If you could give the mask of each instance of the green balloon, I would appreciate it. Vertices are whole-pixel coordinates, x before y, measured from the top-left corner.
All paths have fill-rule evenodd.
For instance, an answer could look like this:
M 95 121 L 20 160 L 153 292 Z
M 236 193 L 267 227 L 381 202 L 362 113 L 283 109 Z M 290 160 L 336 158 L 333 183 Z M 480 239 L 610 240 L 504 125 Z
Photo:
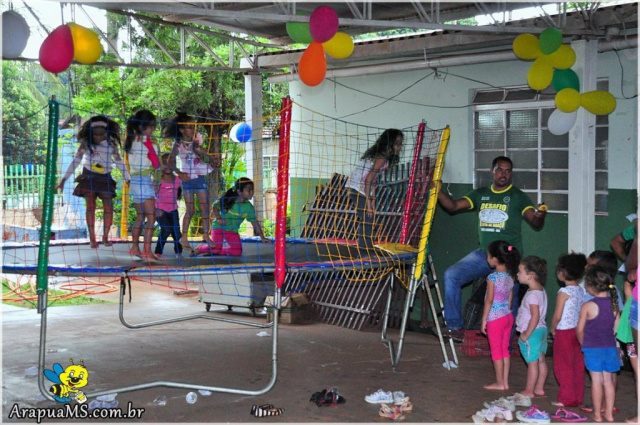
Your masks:
M 573 89 L 580 92 L 580 83 L 578 75 L 571 69 L 555 69 L 553 74 L 552 83 L 553 88 L 558 92 L 564 89 L 569 88 Z
M 541 33 L 539 38 L 540 42 L 540 48 L 544 55 L 548 55 L 554 52 L 559 48 L 562 43 L 562 32 L 554 28 L 547 28 Z
M 287 33 L 295 42 L 302 43 L 312 43 L 313 39 L 310 33 L 309 24 L 308 22 L 286 22 L 286 29 Z

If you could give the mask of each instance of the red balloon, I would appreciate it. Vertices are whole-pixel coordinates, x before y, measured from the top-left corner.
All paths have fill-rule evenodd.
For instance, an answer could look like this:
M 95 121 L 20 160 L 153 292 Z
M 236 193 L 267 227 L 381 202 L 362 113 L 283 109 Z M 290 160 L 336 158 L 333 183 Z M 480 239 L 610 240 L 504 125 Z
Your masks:
M 339 24 L 338 16 L 334 9 L 329 6 L 319 6 L 311 14 L 309 22 L 309 30 L 314 41 L 321 43 L 329 41 L 337 32 Z
M 39 60 L 42 67 L 46 70 L 52 73 L 59 73 L 67 69 L 70 65 L 73 59 L 74 53 L 73 37 L 70 28 L 66 25 L 61 25 L 52 32 L 44 41 L 41 46 L 39 53 Z
M 312 42 L 307 48 L 300 59 L 299 66 L 299 75 L 302 82 L 309 86 L 316 86 L 322 82 L 326 74 L 327 64 L 322 44 L 318 42 Z

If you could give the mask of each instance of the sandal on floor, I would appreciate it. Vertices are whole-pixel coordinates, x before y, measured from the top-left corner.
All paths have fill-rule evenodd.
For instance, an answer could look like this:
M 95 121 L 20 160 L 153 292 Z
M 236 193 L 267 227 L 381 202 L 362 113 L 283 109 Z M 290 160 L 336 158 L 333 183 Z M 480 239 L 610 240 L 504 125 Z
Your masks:
M 379 412 L 379 416 L 382 417 L 391 419 L 395 421 L 401 421 L 405 419 L 405 417 L 399 409 L 395 407 L 390 406 L 382 402 Z
M 413 406 L 411 402 L 407 401 L 406 401 L 401 404 L 395 406 L 396 409 L 400 410 L 400 412 L 403 412 L 412 411 Z
M 277 408 L 272 405 L 266 405 L 258 406 L 254 405 L 252 408 L 252 412 L 253 416 L 258 417 L 278 416 L 284 413 L 284 408 Z
M 555 414 L 550 417 L 553 419 L 558 419 L 564 422 L 582 422 L 587 421 L 587 417 L 583 417 L 576 413 L 562 408 L 557 410 Z
M 318 407 L 330 407 L 346 403 L 346 399 L 342 396 L 338 392 L 337 388 L 331 388 L 329 391 L 323 390 L 323 393 L 318 393 L 320 394 L 315 401 Z M 313 398 L 317 393 L 316 393 L 311 397 Z

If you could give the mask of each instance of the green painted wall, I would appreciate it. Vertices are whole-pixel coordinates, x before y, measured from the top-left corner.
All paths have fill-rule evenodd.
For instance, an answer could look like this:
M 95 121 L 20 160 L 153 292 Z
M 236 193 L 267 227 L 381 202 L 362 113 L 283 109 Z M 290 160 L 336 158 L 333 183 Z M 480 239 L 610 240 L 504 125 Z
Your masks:
M 462 213 L 452 216 L 438 206 L 435 216 L 429 242 L 439 282 L 443 285 L 444 270 L 478 246 L 477 229 L 477 216 L 474 212 Z M 568 240 L 567 229 L 567 214 L 552 213 L 547 215 L 544 228 L 537 232 L 523 222 L 524 255 L 538 255 L 547 261 L 549 271 L 546 285 L 549 302 L 548 321 L 553 313 L 557 291 L 559 288 L 555 274 L 555 265 L 558 257 L 567 251 Z M 637 196 L 635 190 L 621 190 L 609 189 L 609 216 L 596 216 L 596 249 L 609 249 L 609 241 L 625 227 L 630 225 L 625 216 L 637 210 Z M 461 197 L 472 189 L 472 185 L 462 184 L 452 184 L 447 186 L 455 199 Z M 467 286 L 463 291 L 463 306 L 471 295 L 471 287 Z M 622 280 L 618 280 L 618 285 L 621 290 Z
M 291 223 L 291 237 L 300 237 L 302 229 L 309 213 L 305 211 L 311 206 L 316 194 L 316 188 L 327 183 L 330 179 L 310 178 L 301 178 L 291 177 L 290 182 Z

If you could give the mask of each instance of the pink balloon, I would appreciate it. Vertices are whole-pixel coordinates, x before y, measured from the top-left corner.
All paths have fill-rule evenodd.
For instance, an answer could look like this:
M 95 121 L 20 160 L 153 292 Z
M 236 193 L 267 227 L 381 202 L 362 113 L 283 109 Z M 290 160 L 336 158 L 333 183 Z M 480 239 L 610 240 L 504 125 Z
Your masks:
M 316 42 L 323 43 L 330 40 L 337 32 L 339 23 L 338 15 L 332 7 L 328 6 L 319 6 L 311 14 L 309 22 L 309 29 L 312 37 Z
M 52 73 L 59 73 L 67 69 L 70 65 L 73 59 L 74 53 L 73 37 L 70 28 L 66 25 L 61 25 L 52 32 L 44 41 L 41 46 L 39 53 L 39 60 L 42 67 L 46 70 Z

